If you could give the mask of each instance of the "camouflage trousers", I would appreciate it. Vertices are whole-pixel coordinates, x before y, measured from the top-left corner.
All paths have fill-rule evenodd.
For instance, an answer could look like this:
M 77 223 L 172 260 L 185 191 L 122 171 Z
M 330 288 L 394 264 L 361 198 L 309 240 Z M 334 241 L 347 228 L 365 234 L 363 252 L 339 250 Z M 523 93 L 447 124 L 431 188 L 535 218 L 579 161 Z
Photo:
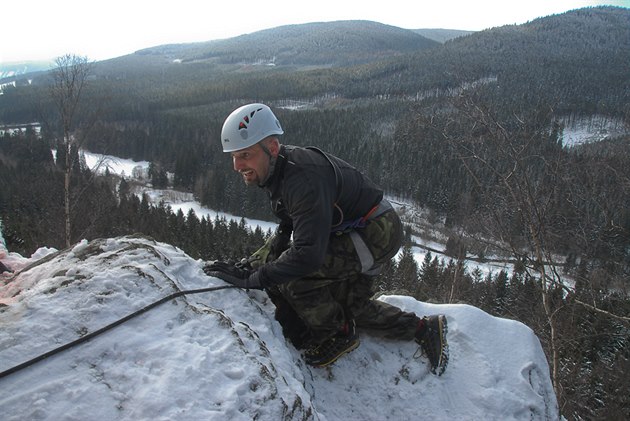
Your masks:
M 403 232 L 401 222 L 395 210 L 390 210 L 367 222 L 365 227 L 339 233 L 332 233 L 324 263 L 319 270 L 301 279 L 279 285 L 276 292 L 282 297 L 276 296 L 275 303 L 290 306 L 293 314 L 298 316 L 309 332 L 311 341 L 319 343 L 343 329 L 347 322 L 354 320 L 357 328 L 388 338 L 409 340 L 413 339 L 420 319 L 415 314 L 405 312 L 394 306 L 373 299 L 373 281 L 381 266 L 390 260 L 398 251 L 402 242 Z M 368 247 L 373 259 L 373 265 L 367 271 L 357 248 Z M 357 247 L 357 233 L 363 242 Z

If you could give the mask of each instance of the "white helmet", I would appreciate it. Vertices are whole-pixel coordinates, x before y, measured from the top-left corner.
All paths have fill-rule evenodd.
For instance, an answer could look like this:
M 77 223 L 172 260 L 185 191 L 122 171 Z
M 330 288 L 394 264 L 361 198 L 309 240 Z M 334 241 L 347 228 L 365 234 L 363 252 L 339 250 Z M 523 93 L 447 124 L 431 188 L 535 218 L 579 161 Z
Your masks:
M 242 106 L 234 111 L 228 116 L 223 125 L 221 136 L 223 152 L 232 152 L 244 149 L 254 145 L 269 136 L 274 135 L 281 135 L 284 133 L 278 120 L 268 106 L 259 103 L 255 103 Z

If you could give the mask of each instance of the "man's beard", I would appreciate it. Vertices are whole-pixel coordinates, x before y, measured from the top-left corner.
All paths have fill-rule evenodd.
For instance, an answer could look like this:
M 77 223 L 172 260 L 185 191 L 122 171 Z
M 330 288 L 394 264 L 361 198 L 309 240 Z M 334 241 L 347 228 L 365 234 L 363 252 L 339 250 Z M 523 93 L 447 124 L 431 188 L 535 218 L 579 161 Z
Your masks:
M 278 157 L 270 157 L 269 162 L 269 166 L 267 174 L 264 180 L 259 180 L 258 185 L 260 187 L 264 187 L 266 184 L 271 178 L 274 172 L 276 164 L 277 158 Z

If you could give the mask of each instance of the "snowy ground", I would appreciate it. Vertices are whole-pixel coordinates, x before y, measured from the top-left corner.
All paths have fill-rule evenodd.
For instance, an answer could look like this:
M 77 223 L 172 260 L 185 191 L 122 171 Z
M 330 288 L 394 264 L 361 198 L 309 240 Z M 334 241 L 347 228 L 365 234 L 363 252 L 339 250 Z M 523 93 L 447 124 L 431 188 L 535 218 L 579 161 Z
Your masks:
M 206 217 L 213 220 L 219 217 L 223 217 L 229 220 L 235 220 L 240 221 L 241 217 L 223 212 L 219 212 L 202 206 L 196 201 L 191 193 L 179 192 L 171 190 L 154 189 L 147 187 L 136 187 L 134 193 L 140 196 L 145 192 L 154 205 L 162 202 L 171 207 L 174 212 L 181 210 L 186 216 L 192 208 L 198 218 Z M 145 161 L 136 161 L 118 158 L 111 156 L 85 152 L 85 160 L 89 168 L 98 168 L 99 173 L 104 173 L 106 169 L 111 173 L 127 178 L 140 179 L 146 181 L 147 177 L 149 162 Z M 259 225 L 264 232 L 275 229 L 278 223 L 247 218 L 245 218 L 246 223 L 254 230 Z
M 559 120 L 564 126 L 562 141 L 563 145 L 569 147 L 606 140 L 617 138 L 622 136 L 626 136 L 630 134 L 630 128 L 622 119 L 618 119 L 605 116 L 594 115 L 584 118 L 576 118 L 572 119 L 566 118 Z
M 178 297 L 87 342 L 8 376 L 0 375 L 0 412 L 3 420 L 275 420 L 285 419 L 308 420 L 556 420 L 558 409 L 549 376 L 547 362 L 538 339 L 528 327 L 514 321 L 494 317 L 467 305 L 431 305 L 403 296 L 384 296 L 383 300 L 419 315 L 441 312 L 448 316 L 451 363 L 441 378 L 429 373 L 425 357 L 414 359 L 414 343 L 376 339 L 361 333 L 362 345 L 326 370 L 306 367 L 299 353 L 285 341 L 264 292 L 230 289 Z M 0 274 L 0 372 L 103 327 L 175 291 L 224 285 L 223 281 L 203 275 L 201 261 L 195 261 L 176 248 L 147 239 L 126 237 L 82 242 L 65 252 L 43 249 L 35 254 L 43 259 L 11 257 L 16 274 Z

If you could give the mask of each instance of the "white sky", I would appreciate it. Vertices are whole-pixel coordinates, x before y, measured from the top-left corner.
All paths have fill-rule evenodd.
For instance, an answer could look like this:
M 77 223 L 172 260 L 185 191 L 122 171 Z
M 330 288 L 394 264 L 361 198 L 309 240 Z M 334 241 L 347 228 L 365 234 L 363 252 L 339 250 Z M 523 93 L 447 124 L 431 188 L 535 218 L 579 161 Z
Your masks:
M 521 24 L 539 17 L 565 12 L 573 9 L 603 4 L 630 7 L 630 0 L 540 0 L 518 1 L 494 0 L 389 0 L 385 1 L 325 0 L 309 3 L 301 3 L 294 0 L 239 0 L 235 1 L 189 0 L 111 0 L 100 2 L 77 0 L 20 0 L 3 5 L 3 18 L 0 27 L 0 63 L 54 58 L 68 53 L 86 56 L 91 60 L 101 60 L 128 54 L 140 49 L 163 44 L 205 41 L 230 37 L 287 24 L 355 19 L 370 20 L 409 29 L 438 28 L 477 30 L 510 24 Z

